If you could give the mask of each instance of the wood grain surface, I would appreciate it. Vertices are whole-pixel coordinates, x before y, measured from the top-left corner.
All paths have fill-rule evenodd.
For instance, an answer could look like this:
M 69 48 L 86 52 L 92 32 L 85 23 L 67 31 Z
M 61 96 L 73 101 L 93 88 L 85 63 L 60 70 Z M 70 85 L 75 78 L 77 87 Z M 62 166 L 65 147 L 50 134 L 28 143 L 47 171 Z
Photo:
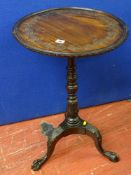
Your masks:
M 68 8 L 63 8 L 61 9 L 53 9 L 33 14 L 25 17 L 20 20 L 16 25 L 14 29 L 14 34 L 17 39 L 26 47 L 42 53 L 63 56 L 71 56 L 76 57 L 83 56 L 94 55 L 108 51 L 113 49 L 123 42 L 127 35 L 127 28 L 125 24 L 121 20 L 103 12 L 98 11 L 90 9 Z

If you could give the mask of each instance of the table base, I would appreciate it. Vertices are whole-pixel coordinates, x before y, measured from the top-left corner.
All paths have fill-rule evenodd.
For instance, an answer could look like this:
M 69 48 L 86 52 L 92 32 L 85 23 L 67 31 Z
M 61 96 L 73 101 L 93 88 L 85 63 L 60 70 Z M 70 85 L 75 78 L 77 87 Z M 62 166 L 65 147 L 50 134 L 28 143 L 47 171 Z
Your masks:
M 53 152 L 56 144 L 59 139 L 63 137 L 67 136 L 71 134 L 82 134 L 87 135 L 93 138 L 97 149 L 103 156 L 107 157 L 110 161 L 115 162 L 119 161 L 119 158 L 117 154 L 113 152 L 109 151 L 105 151 L 102 146 L 102 137 L 98 129 L 92 125 L 78 117 L 77 123 L 76 124 L 76 119 L 74 120 L 74 124 L 70 125 L 66 119 L 57 127 L 59 128 L 55 128 L 50 124 L 46 123 L 42 123 L 41 125 L 42 133 L 48 137 L 47 148 L 47 153 L 39 159 L 35 160 L 32 165 L 32 169 L 35 171 L 39 170 L 44 163 L 49 159 Z
M 108 151 L 105 151 L 102 147 L 102 138 L 100 133 L 98 129 L 90 124 L 86 121 L 82 120 L 79 116 L 79 111 L 78 102 L 76 94 L 78 87 L 76 80 L 77 80 L 77 76 L 75 63 L 75 59 L 73 58 L 68 58 L 67 67 L 67 84 L 66 88 L 68 93 L 67 104 L 67 109 L 65 115 L 65 120 L 57 127 L 59 128 L 55 128 L 51 125 L 47 123 L 43 123 L 41 126 L 42 130 L 42 133 L 48 137 L 47 148 L 47 153 L 39 159 L 34 161 L 32 165 L 32 169 L 36 171 L 40 169 L 43 164 L 49 159 L 52 154 L 54 149 L 57 142 L 61 137 L 66 136 L 72 134 L 85 134 L 90 136 L 94 139 L 96 147 L 100 153 L 106 157 L 110 160 L 114 162 L 117 162 L 119 159 L 118 155 L 116 153 Z

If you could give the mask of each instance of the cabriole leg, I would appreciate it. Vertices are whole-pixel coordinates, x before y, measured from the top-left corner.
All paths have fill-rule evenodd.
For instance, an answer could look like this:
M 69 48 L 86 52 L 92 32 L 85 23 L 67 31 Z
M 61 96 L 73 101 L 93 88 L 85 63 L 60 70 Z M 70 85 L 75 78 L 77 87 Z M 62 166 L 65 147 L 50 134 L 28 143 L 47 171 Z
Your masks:
M 39 159 L 35 160 L 32 165 L 32 169 L 35 171 L 39 170 L 44 163 L 49 159 L 53 152 L 57 141 L 60 139 L 64 131 L 61 127 L 55 128 L 53 128 L 53 126 L 47 123 L 43 123 L 41 126 L 42 130 L 42 133 L 48 137 L 47 148 L 47 153 Z
M 115 162 L 119 161 L 119 157 L 116 153 L 109 151 L 105 151 L 102 146 L 102 137 L 98 129 L 90 124 L 88 123 L 85 128 L 86 130 L 86 134 L 90 136 L 94 139 L 96 147 L 99 152 L 110 160 L 110 161 Z

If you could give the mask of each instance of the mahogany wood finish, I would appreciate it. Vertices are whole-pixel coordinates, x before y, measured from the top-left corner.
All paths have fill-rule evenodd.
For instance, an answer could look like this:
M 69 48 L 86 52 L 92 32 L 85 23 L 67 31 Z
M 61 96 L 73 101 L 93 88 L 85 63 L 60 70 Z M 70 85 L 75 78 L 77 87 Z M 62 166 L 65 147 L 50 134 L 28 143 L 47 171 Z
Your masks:
M 25 17 L 16 24 L 13 32 L 18 41 L 28 48 L 40 53 L 58 56 L 68 57 L 67 76 L 67 89 L 68 95 L 67 106 L 67 110 L 65 114 L 65 119 L 56 129 L 51 125 L 47 123 L 42 123 L 42 133 L 48 137 L 47 148 L 47 153 L 39 159 L 34 161 L 32 165 L 32 169 L 36 171 L 40 169 L 43 164 L 49 159 L 52 154 L 54 149 L 57 142 L 61 137 L 66 136 L 70 134 L 77 134 L 79 133 L 88 135 L 94 139 L 97 150 L 103 155 L 113 162 L 117 162 L 119 158 L 117 154 L 113 152 L 104 150 L 102 146 L 102 138 L 100 133 L 98 129 L 80 118 L 78 113 L 79 111 L 78 102 L 77 98 L 76 93 L 78 89 L 75 62 L 76 57 L 95 55 L 109 51 L 117 47 L 126 39 L 127 35 L 127 26 L 119 19 L 109 14 L 103 12 L 90 9 L 74 8 L 62 8 L 60 9 L 53 9 L 44 11 L 30 15 Z
M 25 17 L 17 23 L 14 29 L 14 34 L 18 41 L 26 47 L 35 51 L 45 54 L 61 56 L 71 56 L 76 57 L 94 55 L 106 52 L 113 49 L 123 42 L 127 36 L 127 28 L 123 21 L 109 14 L 99 11 L 90 9 L 70 8 L 63 8 L 61 9 L 54 9 L 46 10 L 41 12 L 35 13 Z

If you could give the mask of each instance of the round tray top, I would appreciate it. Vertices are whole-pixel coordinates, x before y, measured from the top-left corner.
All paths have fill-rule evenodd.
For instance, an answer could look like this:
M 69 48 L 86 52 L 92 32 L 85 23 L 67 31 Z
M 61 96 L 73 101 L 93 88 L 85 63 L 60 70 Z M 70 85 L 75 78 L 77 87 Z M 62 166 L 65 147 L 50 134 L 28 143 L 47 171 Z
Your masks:
M 127 27 L 124 22 L 117 18 L 111 15 L 104 12 L 91 9 L 79 8 L 65 8 L 51 9 L 32 14 L 25 17 L 16 23 L 15 27 L 13 32 L 18 41 L 26 47 L 37 52 L 50 55 L 73 57 L 77 57 L 95 55 L 103 53 L 111 50 L 117 47 L 126 39 L 127 35 Z

